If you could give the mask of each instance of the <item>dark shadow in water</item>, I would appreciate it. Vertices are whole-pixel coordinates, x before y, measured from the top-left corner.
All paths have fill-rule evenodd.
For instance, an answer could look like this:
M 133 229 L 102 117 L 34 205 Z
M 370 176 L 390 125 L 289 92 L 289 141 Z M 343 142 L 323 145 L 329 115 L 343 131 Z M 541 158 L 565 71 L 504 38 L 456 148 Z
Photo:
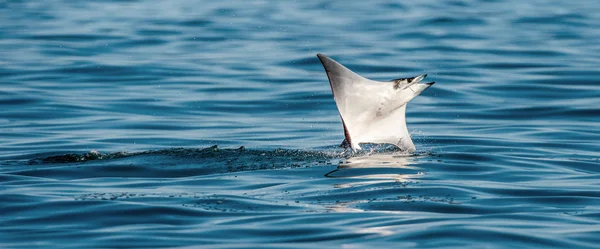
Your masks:
M 342 156 L 340 149 L 313 151 L 281 149 L 267 150 L 239 148 L 231 149 L 221 149 L 215 145 L 207 148 L 175 148 L 134 152 L 126 152 L 104 153 L 93 151 L 86 153 L 70 153 L 23 160 L 1 161 L 2 166 L 0 173 L 7 173 L 26 176 L 48 177 L 56 179 L 77 179 L 91 177 L 184 177 L 259 170 L 293 168 L 302 168 L 320 165 L 335 165 Z

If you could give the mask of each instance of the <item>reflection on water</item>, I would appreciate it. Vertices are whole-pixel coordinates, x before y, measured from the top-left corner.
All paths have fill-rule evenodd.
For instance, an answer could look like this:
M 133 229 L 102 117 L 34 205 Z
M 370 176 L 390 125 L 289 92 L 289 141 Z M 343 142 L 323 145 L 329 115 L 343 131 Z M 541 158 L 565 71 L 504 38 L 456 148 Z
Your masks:
M 411 178 L 415 167 L 408 167 L 410 156 L 403 154 L 395 154 L 391 153 L 381 154 L 371 154 L 354 156 L 341 161 L 336 168 L 323 176 L 330 178 L 337 178 L 356 179 L 356 181 L 352 181 L 334 184 L 334 188 L 354 189 L 369 186 L 382 185 L 388 183 L 399 183 Z M 366 211 L 356 207 L 360 204 L 371 201 L 371 199 L 357 199 L 349 201 L 336 201 L 333 205 L 327 206 L 328 210 L 335 212 L 361 212 Z M 367 231 L 375 231 L 387 234 L 384 229 L 378 228 L 368 228 Z M 360 232 L 367 232 L 363 230 Z
M 376 154 L 372 154 L 353 156 L 341 161 L 336 169 L 325 174 L 326 177 L 335 178 L 349 178 L 372 179 L 379 179 L 383 181 L 388 180 L 401 181 L 418 177 L 418 176 L 423 174 L 422 170 L 417 166 L 418 162 L 416 158 L 423 156 L 415 155 L 409 155 L 401 153 L 378 153 Z

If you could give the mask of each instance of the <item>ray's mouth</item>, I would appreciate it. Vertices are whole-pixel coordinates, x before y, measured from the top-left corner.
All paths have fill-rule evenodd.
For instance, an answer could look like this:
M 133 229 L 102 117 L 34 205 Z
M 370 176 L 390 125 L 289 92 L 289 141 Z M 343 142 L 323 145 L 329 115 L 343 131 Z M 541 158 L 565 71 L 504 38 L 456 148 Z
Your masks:
M 421 75 L 406 79 L 408 83 L 401 89 L 403 89 L 410 88 L 411 90 L 415 91 L 411 88 L 410 87 L 416 84 L 421 84 L 430 86 L 436 83 L 434 82 L 421 83 L 421 81 L 427 77 L 427 74 L 422 74 L 424 75 Z

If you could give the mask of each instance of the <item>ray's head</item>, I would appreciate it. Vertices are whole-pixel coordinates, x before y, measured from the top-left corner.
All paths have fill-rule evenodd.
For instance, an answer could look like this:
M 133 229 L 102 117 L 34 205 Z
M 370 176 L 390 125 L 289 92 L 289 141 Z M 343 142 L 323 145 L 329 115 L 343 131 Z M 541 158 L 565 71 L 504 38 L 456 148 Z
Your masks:
M 402 99 L 402 102 L 407 103 L 414 98 L 422 93 L 426 89 L 433 85 L 436 82 L 431 82 L 423 83 L 422 80 L 428 75 L 426 74 L 421 75 L 409 78 L 402 78 L 393 80 L 394 88 Z

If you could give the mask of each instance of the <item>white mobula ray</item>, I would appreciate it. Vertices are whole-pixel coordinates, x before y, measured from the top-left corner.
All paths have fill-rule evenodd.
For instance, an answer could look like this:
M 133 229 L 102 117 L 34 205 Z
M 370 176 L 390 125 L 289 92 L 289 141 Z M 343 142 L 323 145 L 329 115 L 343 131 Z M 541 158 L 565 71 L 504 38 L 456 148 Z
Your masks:
M 345 140 L 343 144 L 348 144 L 353 151 L 360 150 L 360 143 L 382 143 L 394 145 L 405 151 L 414 152 L 415 148 L 407 128 L 405 118 L 405 112 L 407 103 L 435 82 L 420 83 L 427 75 L 422 75 L 410 78 L 397 79 L 387 82 L 373 81 L 358 75 L 334 60 L 322 54 L 317 54 L 326 71 L 334 97 L 337 106 L 344 126 Z

